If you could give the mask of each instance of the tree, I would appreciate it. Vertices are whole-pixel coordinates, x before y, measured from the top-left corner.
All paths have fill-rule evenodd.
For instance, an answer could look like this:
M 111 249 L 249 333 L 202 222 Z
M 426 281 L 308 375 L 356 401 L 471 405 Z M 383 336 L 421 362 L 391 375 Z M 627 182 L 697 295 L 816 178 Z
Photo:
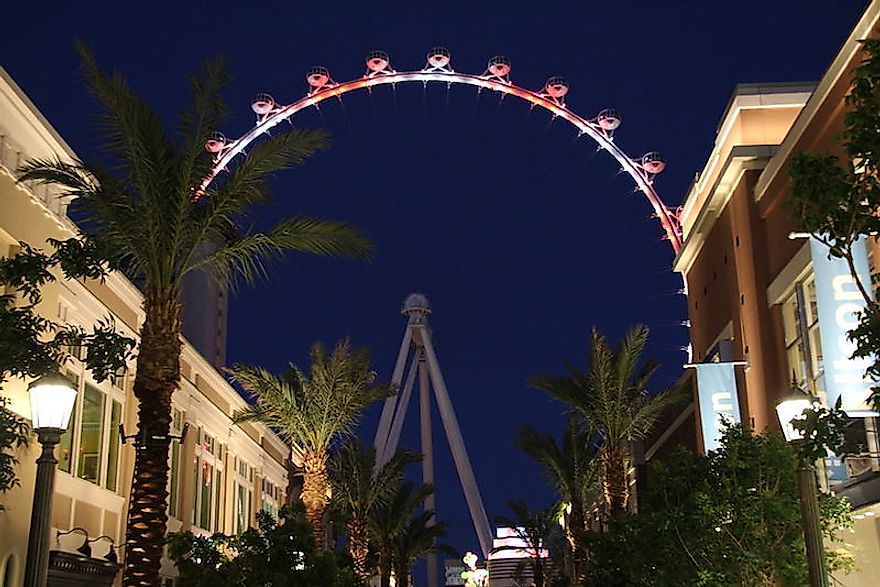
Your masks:
M 345 443 L 331 459 L 329 468 L 332 487 L 333 507 L 342 513 L 346 521 L 347 551 L 352 560 L 355 573 L 358 577 L 362 585 L 368 585 L 371 573 L 367 565 L 369 552 L 369 519 L 374 509 L 389 499 L 393 491 L 401 482 L 404 470 L 408 465 L 418 462 L 421 457 L 409 451 L 401 451 L 392 456 L 387 463 L 376 469 L 376 450 L 372 447 L 366 447 L 359 443 Z
M 22 167 L 20 180 L 61 186 L 65 196 L 73 198 L 79 222 L 87 240 L 142 288 L 144 310 L 133 391 L 138 401 L 139 437 L 146 439 L 137 449 L 127 525 L 123 583 L 126 587 L 157 586 L 167 523 L 167 488 L 172 396 L 180 382 L 181 327 L 181 279 L 194 271 L 205 271 L 221 282 L 251 281 L 265 274 L 265 261 L 290 250 L 326 255 L 365 256 L 369 244 L 349 225 L 299 217 L 284 219 L 265 231 L 251 231 L 253 206 L 269 202 L 267 180 L 273 173 L 293 166 L 328 145 L 324 133 L 300 129 L 278 134 L 250 150 L 247 158 L 222 181 L 201 189 L 214 161 L 203 147 L 228 113 L 218 93 L 228 78 L 220 61 L 211 62 L 191 81 L 192 105 L 182 112 L 174 128 L 168 129 L 157 113 L 130 89 L 122 75 L 102 73 L 91 53 L 79 46 L 88 85 L 102 107 L 98 132 L 103 146 L 101 161 L 31 160 Z
M 392 572 L 396 573 L 400 557 L 396 554 L 399 546 L 398 542 L 400 535 L 406 531 L 414 515 L 422 506 L 426 497 L 434 493 L 434 486 L 429 484 L 418 487 L 408 482 L 400 482 L 394 489 L 391 497 L 372 510 L 369 521 L 370 536 L 378 555 L 378 568 L 381 587 L 389 587 Z
M 231 370 L 232 375 L 256 401 L 233 416 L 237 422 L 260 421 L 273 428 L 295 449 L 302 451 L 303 483 L 301 498 L 305 505 L 306 520 L 312 525 L 316 546 L 324 548 L 324 517 L 330 502 L 330 485 L 328 462 L 333 442 L 352 433 L 363 410 L 375 401 L 386 398 L 394 393 L 394 385 L 375 382 L 375 372 L 370 370 L 370 355 L 367 349 L 352 350 L 349 340 L 338 342 L 329 356 L 320 343 L 313 344 L 310 351 L 311 369 L 308 375 L 294 364 L 278 377 L 256 366 L 238 365 Z
M 854 357 L 867 359 L 871 362 L 866 374 L 873 382 L 880 381 L 880 303 L 875 298 L 871 286 L 864 287 L 855 265 L 855 248 L 863 238 L 876 238 L 880 230 L 880 158 L 880 133 L 878 129 L 880 108 L 880 39 L 866 39 L 861 41 L 864 56 L 862 63 L 855 70 L 851 88 L 845 99 L 847 111 L 844 117 L 845 131 L 839 136 L 845 159 L 826 153 L 800 152 L 792 158 L 790 173 L 792 188 L 787 204 L 795 220 L 815 238 L 827 245 L 829 255 L 846 261 L 866 307 L 860 314 L 858 324 L 848 335 L 855 346 Z M 876 410 L 880 410 L 880 386 L 873 386 L 870 400 Z M 880 276 L 876 273 L 872 275 L 871 284 L 876 284 Z
M 604 336 L 594 329 L 592 334 L 591 353 L 585 373 L 568 364 L 568 376 L 537 375 L 529 383 L 567 405 L 584 419 L 592 433 L 598 437 L 598 455 L 602 468 L 602 480 L 606 507 L 612 518 L 627 511 L 630 495 L 628 478 L 630 442 L 644 438 L 648 434 L 664 410 L 678 402 L 683 395 L 680 389 L 667 389 L 651 395 L 647 389 L 648 381 L 659 365 L 653 361 L 643 362 L 642 355 L 650 332 L 645 326 L 636 326 L 629 331 L 616 349 L 611 350 Z
M 640 496 L 640 512 L 611 522 L 611 532 L 590 534 L 589 545 L 591 555 L 590 584 L 605 587 L 641 585 L 653 587 L 693 586 L 708 587 L 770 586 L 796 587 L 807 584 L 807 565 L 802 532 L 796 471 L 799 458 L 778 433 L 751 434 L 739 426 L 732 426 L 725 432 L 719 449 L 705 456 L 680 450 L 665 461 L 652 463 L 644 497 Z M 830 540 L 851 524 L 848 501 L 824 494 L 819 503 L 824 537 Z M 826 555 L 829 569 L 844 570 L 852 564 L 846 552 L 827 550 Z
M 552 435 L 539 432 L 528 426 L 521 426 L 516 441 L 517 446 L 539 464 L 558 495 L 560 511 L 564 514 L 567 547 L 572 559 L 572 577 L 581 583 L 585 577 L 586 567 L 584 538 L 586 530 L 586 512 L 599 487 L 599 472 L 596 443 L 575 417 L 569 417 L 559 444 Z
M 9 257 L 0 258 L 0 372 L 0 387 L 12 377 L 33 378 L 56 372 L 70 358 L 70 348 L 81 348 L 85 350 L 84 361 L 95 380 L 100 382 L 126 366 L 134 341 L 119 334 L 111 317 L 101 320 L 88 331 L 78 326 L 57 323 L 40 315 L 37 310 L 42 301 L 42 287 L 57 280 L 58 272 L 65 279 L 103 279 L 108 269 L 107 263 L 89 243 L 73 238 L 64 241 L 49 239 L 48 244 L 54 249 L 48 254 L 23 242 L 19 242 L 19 252 Z M 17 459 L 15 451 L 28 443 L 30 431 L 26 420 L 8 408 L 8 399 L 0 395 L 0 494 L 19 484 L 16 473 Z
M 169 554 L 179 572 L 181 584 L 190 587 L 264 587 L 270 585 L 274 587 L 353 587 L 358 583 L 351 571 L 340 566 L 337 555 L 332 552 L 320 552 L 316 550 L 310 525 L 298 520 L 298 509 L 285 506 L 281 511 L 279 521 L 264 511 L 257 514 L 258 528 L 251 528 L 235 536 L 216 534 L 209 536 L 195 535 L 189 532 L 172 534 L 169 538 Z
M 393 564 L 396 587 L 409 587 L 409 578 L 412 565 L 420 558 L 430 553 L 437 552 L 444 552 L 454 556 L 455 552 L 451 547 L 436 542 L 446 535 L 448 523 L 444 521 L 434 522 L 435 512 L 431 510 L 426 510 L 406 520 L 395 537 L 393 544 Z
M 514 515 L 513 519 L 503 515 L 496 517 L 496 524 L 512 529 L 520 544 L 516 545 L 507 544 L 493 549 L 493 552 L 516 551 L 525 550 L 528 557 L 524 560 L 529 567 L 534 587 L 544 587 L 550 584 L 554 570 L 548 563 L 549 559 L 549 549 L 560 529 L 557 521 L 559 514 L 558 508 L 547 508 L 531 512 L 528 505 L 525 501 L 520 500 L 508 502 L 508 507 Z

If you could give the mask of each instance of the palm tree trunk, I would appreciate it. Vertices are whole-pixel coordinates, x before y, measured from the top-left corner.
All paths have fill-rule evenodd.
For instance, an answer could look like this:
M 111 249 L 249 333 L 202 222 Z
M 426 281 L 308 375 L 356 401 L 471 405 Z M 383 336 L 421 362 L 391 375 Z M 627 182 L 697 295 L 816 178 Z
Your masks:
M 407 565 L 399 565 L 395 570 L 395 587 L 409 587 L 409 569 Z
M 126 532 L 126 548 L 122 583 L 126 587 L 158 587 L 160 583 L 159 573 L 167 529 L 167 493 L 169 437 L 172 414 L 171 400 L 173 393 L 179 387 L 181 342 L 180 335 L 180 306 L 175 289 L 147 292 L 144 303 L 145 319 L 141 329 L 134 388 L 134 394 L 138 401 L 138 437 Z
M 352 519 L 347 525 L 348 542 L 347 543 L 348 552 L 352 560 L 353 569 L 361 584 L 367 586 L 369 582 L 371 574 L 367 568 L 367 562 L 369 542 L 366 523 L 362 520 Z
M 576 584 L 584 584 L 586 581 L 587 566 L 586 555 L 586 550 L 583 544 L 584 535 L 586 531 L 586 524 L 582 506 L 578 503 L 572 502 L 572 506 L 571 511 L 568 517 L 568 525 L 566 532 L 571 553 L 573 571 L 572 576 Z
M 390 580 L 392 569 L 391 559 L 387 552 L 380 552 L 378 564 L 380 577 L 380 587 L 390 587 Z
M 627 476 L 627 467 L 625 454 L 623 450 L 618 448 L 610 448 L 603 458 L 604 486 L 606 501 L 611 518 L 624 514 L 627 510 L 627 506 L 629 498 L 629 488 Z
M 544 587 L 545 583 L 543 563 L 541 559 L 539 554 L 535 561 L 533 573 L 533 583 L 534 587 Z
M 301 496 L 305 506 L 305 519 L 312 527 L 316 548 L 319 552 L 325 550 L 324 527 L 324 518 L 329 502 L 329 481 L 327 467 L 328 454 L 324 451 L 318 452 L 306 449 L 303 456 L 303 488 Z

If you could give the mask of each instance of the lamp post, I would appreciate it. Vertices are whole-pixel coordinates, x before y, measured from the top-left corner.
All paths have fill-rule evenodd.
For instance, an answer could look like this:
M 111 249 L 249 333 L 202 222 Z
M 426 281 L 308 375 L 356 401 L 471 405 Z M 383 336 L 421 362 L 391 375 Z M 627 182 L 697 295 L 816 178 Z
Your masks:
M 810 587 L 828 587 L 829 583 L 825 563 L 824 548 L 819 519 L 818 493 L 815 466 L 801 455 L 800 446 L 803 442 L 803 432 L 793 426 L 794 421 L 805 419 L 804 411 L 812 408 L 816 400 L 801 389 L 793 382 L 791 390 L 776 406 L 777 413 L 786 441 L 795 448 L 798 458 L 797 474 L 803 530 L 808 564 Z
M 59 374 L 54 374 L 41 377 L 29 386 L 29 390 L 32 418 L 32 426 L 42 447 L 42 453 L 38 459 L 32 511 L 25 568 L 24 587 L 45 587 L 48 573 L 49 535 L 53 491 L 56 465 L 55 448 L 68 425 L 75 401 L 77 393 L 68 380 Z

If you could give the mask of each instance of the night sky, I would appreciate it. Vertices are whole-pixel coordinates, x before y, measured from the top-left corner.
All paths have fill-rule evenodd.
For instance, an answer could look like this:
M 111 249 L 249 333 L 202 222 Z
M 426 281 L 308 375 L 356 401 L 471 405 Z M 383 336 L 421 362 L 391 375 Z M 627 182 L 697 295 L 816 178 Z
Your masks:
M 423 291 L 432 302 L 435 345 L 490 518 L 504 511 L 507 500 L 522 498 L 541 506 L 553 499 L 537 468 L 512 445 L 518 423 L 527 422 L 543 430 L 559 429 L 562 408 L 525 384 L 530 374 L 561 370 L 565 360 L 583 365 L 593 324 L 616 340 L 632 323 L 647 323 L 654 333 L 649 350 L 664 366 L 654 382 L 659 389 L 679 376 L 687 337 L 679 278 L 669 271 L 673 253 L 644 198 L 608 155 L 565 123 L 512 98 L 469 87 L 411 84 L 352 94 L 296 116 L 295 125 L 326 127 L 335 147 L 272 182 L 277 203 L 260 211 L 264 220 L 300 213 L 350 221 L 376 241 L 378 249 L 372 263 L 293 256 L 272 269 L 270 281 L 241 291 L 231 304 L 228 362 L 254 362 L 279 371 L 289 361 L 307 365 L 307 347 L 318 339 L 329 345 L 345 335 L 373 350 L 376 370 L 389 377 L 405 326 L 399 305 L 410 291 Z M 624 118 L 615 140 L 633 158 L 656 148 L 670 163 L 654 185 L 668 205 L 678 205 L 711 149 L 717 125 L 736 83 L 818 80 L 867 4 L 864 0 L 773 0 L 640 2 L 324 2 L 167 2 L 5 3 L 0 62 L 72 147 L 86 158 L 96 150 L 89 113 L 95 109 L 79 77 L 74 38 L 85 40 L 103 66 L 117 68 L 168 118 L 187 99 L 185 79 L 206 57 L 223 54 L 235 77 L 225 94 L 234 113 L 224 131 L 234 138 L 254 124 L 248 101 L 256 92 L 268 92 L 284 104 L 300 98 L 307 90 L 304 77 L 311 65 L 326 65 L 338 82 L 361 76 L 368 51 L 385 49 L 397 70 L 422 69 L 429 47 L 448 46 L 455 70 L 480 74 L 493 54 L 510 58 L 514 83 L 537 90 L 550 75 L 564 75 L 570 83 L 569 108 L 589 118 L 605 107 L 617 108 Z M 435 427 L 439 517 L 452 523 L 448 542 L 460 550 L 479 549 L 438 418 Z M 418 449 L 417 412 L 414 401 L 402 443 Z M 360 435 L 372 442 L 379 408 L 365 416 Z

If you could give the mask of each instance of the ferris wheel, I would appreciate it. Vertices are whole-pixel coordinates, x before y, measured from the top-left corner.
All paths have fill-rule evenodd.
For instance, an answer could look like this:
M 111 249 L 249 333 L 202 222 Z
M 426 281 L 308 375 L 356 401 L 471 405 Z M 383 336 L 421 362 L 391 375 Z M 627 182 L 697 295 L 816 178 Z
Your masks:
M 416 71 L 398 71 L 393 68 L 389 55 L 382 51 L 371 51 L 365 59 L 366 71 L 360 78 L 344 82 L 336 82 L 326 67 L 316 65 L 306 73 L 307 92 L 303 97 L 290 104 L 280 104 L 268 93 L 257 94 L 251 101 L 251 108 L 257 117 L 256 124 L 239 138 L 232 139 L 219 132 L 214 132 L 205 145 L 206 150 L 214 154 L 214 166 L 201 185 L 201 190 L 206 189 L 223 170 L 227 169 L 238 155 L 245 153 L 246 148 L 280 123 L 291 120 L 298 112 L 313 106 L 317 107 L 325 100 L 363 89 L 369 90 L 375 86 L 409 82 L 463 84 L 514 96 L 543 109 L 573 125 L 581 136 L 587 135 L 618 162 L 622 171 L 630 176 L 653 208 L 653 215 L 658 219 L 676 255 L 683 245 L 679 209 L 666 206 L 654 188 L 654 178 L 666 168 L 665 158 L 658 151 L 649 151 L 640 157 L 630 157 L 615 142 L 615 133 L 622 123 L 621 115 L 612 108 L 603 109 L 590 119 L 580 116 L 568 107 L 565 100 L 570 90 L 567 80 L 560 76 L 552 76 L 536 91 L 517 86 L 511 79 L 511 62 L 504 56 L 491 57 L 483 73 L 475 74 L 457 72 L 452 68 L 450 51 L 443 47 L 434 47 L 427 53 L 425 67 Z

